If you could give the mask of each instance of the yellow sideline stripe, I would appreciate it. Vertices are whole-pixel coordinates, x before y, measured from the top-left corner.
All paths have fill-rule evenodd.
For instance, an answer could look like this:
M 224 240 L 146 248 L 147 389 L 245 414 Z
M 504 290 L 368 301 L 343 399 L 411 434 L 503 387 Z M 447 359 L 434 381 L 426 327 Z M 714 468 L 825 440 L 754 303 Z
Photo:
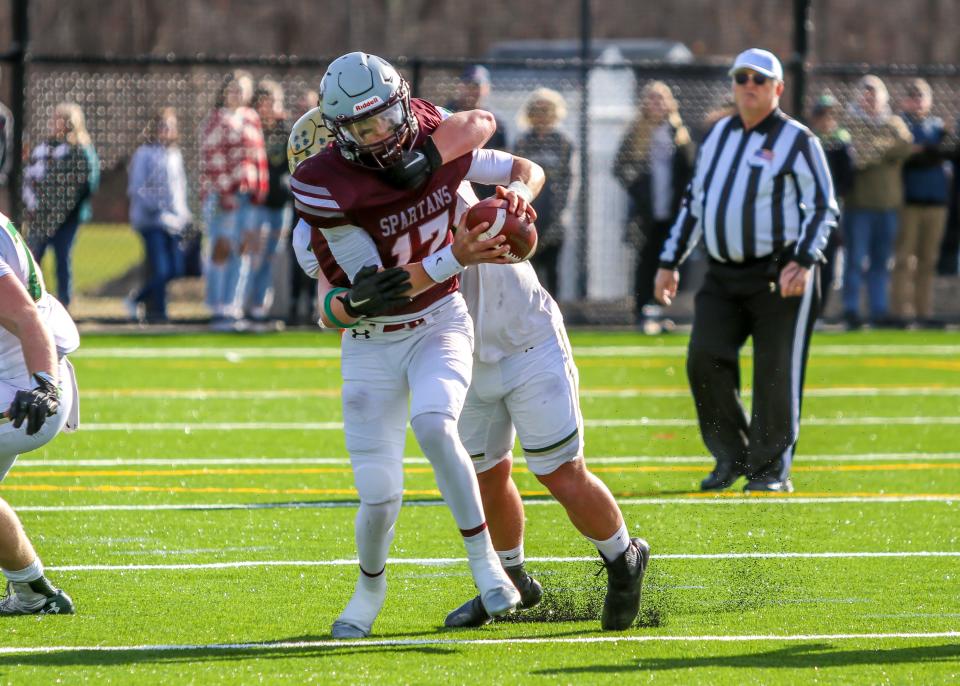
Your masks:
M 154 493 L 250 494 L 265 495 L 343 495 L 356 497 L 357 493 L 354 488 L 314 488 L 282 489 L 258 487 L 201 487 L 122 485 L 97 485 L 91 486 L 44 484 L 29 484 L 17 485 L 0 483 L 0 491 L 39 492 Z M 873 492 L 795 492 L 790 494 L 759 492 L 745 494 L 739 491 L 721 492 L 689 492 L 676 495 L 677 500 L 691 499 L 756 498 L 890 498 L 922 498 L 960 500 L 960 493 L 895 493 Z M 642 492 L 620 491 L 613 494 L 618 498 L 664 497 L 661 491 L 646 491 Z M 424 496 L 441 497 L 438 489 L 404 489 L 404 496 Z M 522 497 L 541 497 L 551 495 L 547 490 L 519 490 Z
M 351 474 L 352 470 L 348 467 L 312 467 L 308 468 L 235 468 L 159 469 L 134 470 L 128 469 L 106 470 L 99 469 L 83 470 L 62 470 L 12 471 L 7 478 L 44 477 L 92 477 L 96 476 L 117 477 L 190 476 L 259 475 Z M 792 472 L 852 472 L 875 471 L 914 471 L 948 469 L 960 469 L 960 462 L 943 462 L 939 463 L 916 463 L 829 465 L 801 465 L 793 467 Z M 640 466 L 599 466 L 590 468 L 593 473 L 631 473 L 702 472 L 705 466 L 689 465 L 644 465 Z M 403 472 L 413 474 L 433 473 L 431 467 L 406 467 Z M 514 473 L 529 473 L 528 468 L 514 467 Z

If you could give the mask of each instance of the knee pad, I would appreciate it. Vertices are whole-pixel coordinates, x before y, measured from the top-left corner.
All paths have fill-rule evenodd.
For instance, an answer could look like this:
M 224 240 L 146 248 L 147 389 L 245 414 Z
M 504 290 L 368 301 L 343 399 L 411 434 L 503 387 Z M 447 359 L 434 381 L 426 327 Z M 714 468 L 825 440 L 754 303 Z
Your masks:
M 456 422 L 453 418 L 441 413 L 431 412 L 418 415 L 411 420 L 411 425 L 420 446 L 428 459 L 443 454 L 448 446 L 459 441 Z
M 375 505 L 396 502 L 398 507 L 402 496 L 402 462 L 395 465 L 388 463 L 365 463 L 354 466 L 354 480 L 362 505 Z
M 400 512 L 402 501 L 399 495 L 396 499 L 374 504 L 363 502 L 357 512 L 356 525 L 358 531 L 366 531 L 367 533 L 386 532 L 395 524 Z

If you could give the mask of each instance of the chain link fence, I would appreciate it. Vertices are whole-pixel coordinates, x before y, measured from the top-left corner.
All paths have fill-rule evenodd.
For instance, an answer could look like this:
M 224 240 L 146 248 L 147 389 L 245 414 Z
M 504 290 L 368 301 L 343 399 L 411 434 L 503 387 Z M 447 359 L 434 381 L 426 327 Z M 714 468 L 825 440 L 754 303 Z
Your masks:
M 199 194 L 200 132 L 227 74 L 241 65 L 258 81 L 267 77 L 281 84 L 288 124 L 293 122 L 308 106 L 326 60 L 292 63 L 276 60 L 239 64 L 228 60 L 182 60 L 169 64 L 103 60 L 83 63 L 38 59 L 28 64 L 24 125 L 25 182 L 28 188 L 24 227 L 35 245 L 39 233 L 78 214 L 78 201 L 90 201 L 92 213 L 83 214 L 73 253 L 72 310 L 78 318 L 124 318 L 123 299 L 144 277 L 143 247 L 128 223 L 127 172 L 132 154 L 143 141 L 146 125 L 164 108 L 174 108 L 179 121 L 179 142 L 189 183 L 189 203 L 198 233 L 204 234 Z M 633 299 L 638 249 L 645 237 L 629 227 L 635 201 L 615 172 L 618 153 L 639 112 L 641 94 L 651 81 L 663 82 L 675 99 L 681 121 L 695 144 L 714 120 L 727 112 L 732 94 L 725 66 L 625 60 L 612 51 L 584 70 L 577 60 L 487 60 L 490 92 L 479 105 L 497 114 L 508 151 L 519 149 L 567 181 L 551 201 L 551 231 L 558 268 L 554 290 L 572 320 L 630 324 L 636 315 Z M 914 67 L 879 71 L 890 92 L 890 107 L 898 111 L 915 77 L 924 76 L 933 88 L 933 111 L 953 132 L 960 109 L 960 72 L 950 69 Z M 854 135 L 858 135 L 852 113 L 859 98 L 858 80 L 871 69 L 862 65 L 836 65 L 814 68 L 807 80 L 807 105 L 812 108 L 825 92 L 836 100 L 837 119 Z M 465 62 L 458 60 L 397 60 L 417 96 L 455 108 Z M 286 319 L 306 318 L 304 302 L 292 300 L 295 267 L 286 248 L 275 259 L 273 314 Z M 83 114 L 96 160 L 56 151 L 64 143 L 64 103 L 76 104 Z M 193 277 L 174 286 L 170 310 L 176 318 L 205 318 L 201 280 Z M 554 104 L 553 138 L 531 134 L 533 94 Z M 954 217 L 944 240 L 942 269 L 955 272 L 957 221 Z M 59 275 L 52 255 L 43 264 L 54 293 Z M 695 255 L 685 281 L 692 289 L 702 256 Z M 87 198 L 93 169 L 77 169 L 92 164 L 100 174 L 97 188 Z M 558 154 L 557 140 L 567 141 L 571 155 Z M 54 216 L 39 220 L 37 200 L 42 208 Z

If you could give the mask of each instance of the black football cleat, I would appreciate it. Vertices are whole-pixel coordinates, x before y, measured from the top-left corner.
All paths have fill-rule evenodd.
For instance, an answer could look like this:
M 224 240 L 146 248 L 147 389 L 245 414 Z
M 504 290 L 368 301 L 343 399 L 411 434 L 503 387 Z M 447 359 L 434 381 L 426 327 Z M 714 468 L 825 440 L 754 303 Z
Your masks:
M 718 464 L 712 472 L 705 478 L 701 481 L 700 488 L 703 491 L 723 490 L 732 485 L 739 477 L 742 474 L 732 466 Z
M 483 605 L 479 595 L 465 603 L 447 615 L 444 622 L 445 628 L 475 628 L 483 626 L 491 622 L 492 618 Z M 541 584 L 526 572 L 522 566 L 517 567 L 505 568 L 506 573 L 511 579 L 521 595 L 521 601 L 518 609 L 523 610 L 532 608 L 542 601 L 543 591 Z
M 45 596 L 44 602 L 37 606 L 25 603 L 15 591 L 15 584 L 8 583 L 7 596 L 0 601 L 0 616 L 36 615 L 51 614 L 75 614 L 75 607 L 71 598 L 61 590 L 54 587 L 44 577 L 27 583 L 33 592 Z
M 792 493 L 794 489 L 792 482 L 789 478 L 781 480 L 771 477 L 763 477 L 765 478 L 753 479 L 748 481 L 744 488 L 744 492 Z
M 601 629 L 618 631 L 628 629 L 637 617 L 640 608 L 642 583 L 649 561 L 650 551 L 648 543 L 641 538 L 632 538 L 626 551 L 613 561 L 604 561 L 608 576 L 608 585 L 601 618 Z

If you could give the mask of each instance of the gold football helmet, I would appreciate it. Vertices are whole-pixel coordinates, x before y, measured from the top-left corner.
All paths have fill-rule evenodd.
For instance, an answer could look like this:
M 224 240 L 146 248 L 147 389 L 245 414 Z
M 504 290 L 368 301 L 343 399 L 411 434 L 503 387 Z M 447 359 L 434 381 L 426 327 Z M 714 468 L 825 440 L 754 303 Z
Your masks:
M 329 142 L 333 140 L 333 136 L 329 129 L 323 123 L 321 106 L 308 111 L 299 118 L 293 126 L 288 140 L 287 155 L 289 169 L 292 174 L 300 163 L 306 159 L 315 155 L 325 148 Z

